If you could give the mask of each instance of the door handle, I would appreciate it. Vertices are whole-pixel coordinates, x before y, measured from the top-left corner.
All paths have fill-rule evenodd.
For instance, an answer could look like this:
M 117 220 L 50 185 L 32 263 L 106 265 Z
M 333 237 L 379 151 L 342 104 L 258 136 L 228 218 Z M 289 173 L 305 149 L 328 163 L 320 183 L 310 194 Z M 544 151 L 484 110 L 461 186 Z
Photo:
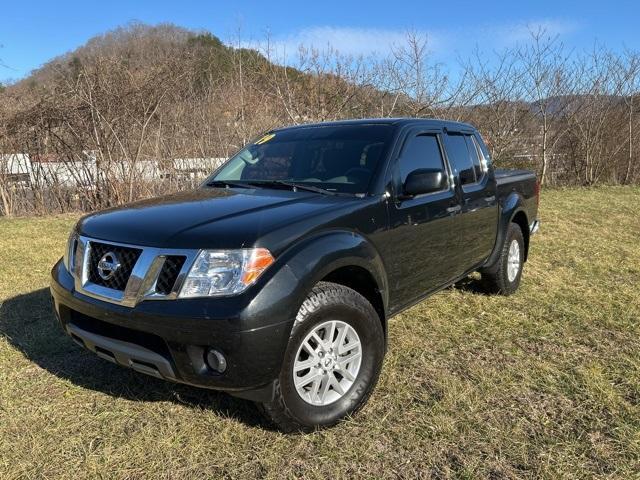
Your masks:
M 447 213 L 455 213 L 460 211 L 461 210 L 461 206 L 460 205 L 456 205 L 451 207 L 446 208 Z

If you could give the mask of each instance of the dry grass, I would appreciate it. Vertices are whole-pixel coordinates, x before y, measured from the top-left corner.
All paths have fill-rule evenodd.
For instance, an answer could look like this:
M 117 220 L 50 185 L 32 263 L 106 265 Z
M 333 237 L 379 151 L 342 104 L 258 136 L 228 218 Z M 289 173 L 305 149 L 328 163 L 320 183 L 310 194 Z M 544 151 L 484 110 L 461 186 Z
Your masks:
M 154 478 L 297 477 L 320 478 L 386 477 L 487 478 L 637 478 L 640 470 L 640 188 L 601 188 L 590 190 L 545 191 L 541 208 L 542 230 L 533 243 L 521 290 L 511 298 L 490 297 L 474 291 L 471 284 L 442 292 L 390 321 L 390 348 L 379 386 L 362 414 L 334 428 L 307 435 L 284 435 L 269 429 L 249 403 L 212 392 L 168 384 L 116 367 L 81 350 L 61 333 L 50 312 L 47 293 L 48 269 L 60 254 L 73 216 L 0 221 L 0 299 L 5 299 L 0 309 L 0 478 Z

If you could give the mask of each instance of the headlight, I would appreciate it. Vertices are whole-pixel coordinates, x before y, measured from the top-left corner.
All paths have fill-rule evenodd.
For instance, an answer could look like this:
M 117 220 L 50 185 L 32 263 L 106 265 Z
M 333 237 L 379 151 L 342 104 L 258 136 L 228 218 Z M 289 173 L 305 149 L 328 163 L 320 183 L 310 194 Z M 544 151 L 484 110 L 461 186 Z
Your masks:
M 66 269 L 72 274 L 74 273 L 75 256 L 75 252 L 77 245 L 78 236 L 74 228 L 70 233 L 67 242 L 63 258 L 63 263 Z
M 179 297 L 184 298 L 231 295 L 239 293 L 255 282 L 265 269 L 275 262 L 270 252 L 262 247 L 253 249 L 225 250 L 205 250 L 201 251 L 191 268 L 183 284 Z

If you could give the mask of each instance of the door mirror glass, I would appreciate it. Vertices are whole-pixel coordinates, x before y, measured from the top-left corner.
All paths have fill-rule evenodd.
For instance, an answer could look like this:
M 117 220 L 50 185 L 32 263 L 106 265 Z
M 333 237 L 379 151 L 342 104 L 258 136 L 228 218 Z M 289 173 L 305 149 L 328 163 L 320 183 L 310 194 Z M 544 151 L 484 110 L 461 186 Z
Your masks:
M 403 190 L 404 195 L 409 196 L 414 196 L 439 191 L 445 189 L 447 184 L 446 174 L 441 169 L 417 169 L 407 175 Z

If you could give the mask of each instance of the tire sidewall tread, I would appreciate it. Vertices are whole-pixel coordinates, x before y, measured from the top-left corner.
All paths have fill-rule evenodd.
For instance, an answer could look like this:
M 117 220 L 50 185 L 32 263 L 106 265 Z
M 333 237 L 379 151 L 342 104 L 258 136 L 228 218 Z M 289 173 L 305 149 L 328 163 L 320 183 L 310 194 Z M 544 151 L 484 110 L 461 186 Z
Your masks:
M 510 223 L 508 228 L 507 235 L 497 262 L 491 267 L 482 270 L 482 281 L 485 288 L 488 292 L 507 296 L 515 293 L 519 286 L 523 272 L 524 262 L 524 237 L 521 229 L 519 225 L 515 223 Z M 520 250 L 520 267 L 514 281 L 509 281 L 507 272 L 508 264 L 508 257 L 509 247 L 514 239 L 518 242 Z
M 384 334 L 379 316 L 373 306 L 360 294 L 354 290 L 345 286 L 328 282 L 320 282 L 312 290 L 305 299 L 299 310 L 294 323 L 280 374 L 275 384 L 273 401 L 260 405 L 263 412 L 283 431 L 310 431 L 318 427 L 332 426 L 346 416 L 353 415 L 365 404 L 378 379 L 384 356 Z M 293 383 L 292 366 L 301 341 L 314 326 L 327 320 L 327 318 L 346 321 L 357 331 L 362 345 L 363 359 L 356 381 L 344 396 L 332 404 L 325 406 L 315 406 L 307 403 L 298 394 Z

